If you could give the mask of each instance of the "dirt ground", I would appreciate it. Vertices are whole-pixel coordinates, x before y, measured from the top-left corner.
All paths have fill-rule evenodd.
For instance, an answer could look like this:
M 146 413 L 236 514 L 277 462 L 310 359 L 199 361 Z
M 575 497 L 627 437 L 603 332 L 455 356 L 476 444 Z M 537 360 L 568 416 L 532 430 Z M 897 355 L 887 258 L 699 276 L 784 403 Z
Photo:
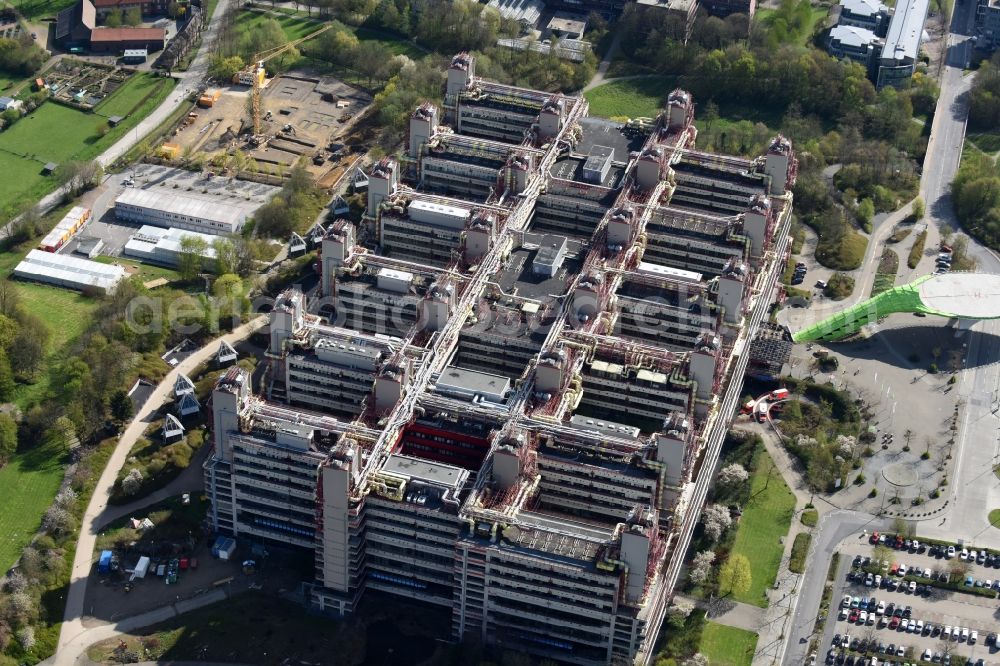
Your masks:
M 368 93 L 333 78 L 293 72 L 276 77 L 267 82 L 262 92 L 263 130 L 270 139 L 263 148 L 254 149 L 237 136 L 247 123 L 248 90 L 240 85 L 219 89 L 220 96 L 211 108 L 194 110 L 197 116 L 190 124 L 181 126 L 170 142 L 179 144 L 184 154 L 203 154 L 209 158 L 221 152 L 241 150 L 255 161 L 258 169 L 267 172 L 287 169 L 301 157 L 306 157 L 309 171 L 322 183 L 335 182 L 353 160 L 347 149 L 331 150 L 344 142 L 354 124 L 371 105 L 372 98 Z M 316 165 L 313 160 L 318 155 L 324 159 Z

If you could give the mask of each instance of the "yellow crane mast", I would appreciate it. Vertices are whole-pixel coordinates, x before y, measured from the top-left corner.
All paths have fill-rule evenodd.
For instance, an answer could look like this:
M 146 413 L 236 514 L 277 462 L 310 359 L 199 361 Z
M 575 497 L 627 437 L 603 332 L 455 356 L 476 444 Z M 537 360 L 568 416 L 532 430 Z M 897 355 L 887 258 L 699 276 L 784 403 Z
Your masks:
M 244 76 L 237 76 L 241 80 L 251 79 L 251 116 L 254 137 L 259 138 L 262 133 L 261 118 L 261 92 L 264 66 L 266 62 L 285 53 L 306 41 L 310 40 L 327 31 L 333 27 L 333 23 L 329 23 L 309 34 L 280 46 L 257 53 L 249 66 L 244 72 Z

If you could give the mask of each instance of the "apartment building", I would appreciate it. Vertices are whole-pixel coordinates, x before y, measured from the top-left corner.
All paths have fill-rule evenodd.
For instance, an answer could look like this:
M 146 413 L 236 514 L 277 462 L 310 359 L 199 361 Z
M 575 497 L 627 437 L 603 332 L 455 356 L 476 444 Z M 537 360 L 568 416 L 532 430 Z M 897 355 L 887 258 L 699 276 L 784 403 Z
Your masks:
M 321 237 L 319 297 L 313 303 L 294 290 L 282 295 L 272 313 L 262 397 L 251 394 L 248 373 L 235 367 L 218 383 L 213 400 L 215 448 L 204 469 L 214 526 L 229 535 L 302 547 L 315 557 L 315 578 L 307 583 L 307 602 L 319 613 L 350 614 L 369 588 L 451 608 L 454 639 L 515 646 L 538 656 L 572 664 L 648 663 L 726 432 L 737 405 L 749 347 L 773 297 L 786 254 L 796 162 L 791 143 L 779 135 L 755 161 L 711 155 L 696 150 L 692 96 L 677 89 L 645 135 L 625 134 L 617 124 L 588 117 L 586 100 L 481 81 L 470 54 L 453 59 L 441 108 L 425 103 L 412 116 L 405 157 L 377 163 L 370 176 L 367 215 L 378 248 L 359 246 L 354 225 L 339 219 Z

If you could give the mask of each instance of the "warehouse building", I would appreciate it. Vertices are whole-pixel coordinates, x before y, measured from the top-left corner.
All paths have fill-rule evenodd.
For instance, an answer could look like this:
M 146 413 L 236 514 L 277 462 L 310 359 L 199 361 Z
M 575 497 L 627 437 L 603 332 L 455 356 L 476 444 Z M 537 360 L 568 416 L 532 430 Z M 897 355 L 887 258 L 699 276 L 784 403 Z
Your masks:
M 110 265 L 66 255 L 58 255 L 40 250 L 31 250 L 25 258 L 14 268 L 13 275 L 19 278 L 80 291 L 102 294 L 111 293 L 128 274 L 122 266 Z
M 196 240 L 203 244 L 204 249 L 198 249 L 203 259 L 203 264 L 206 269 L 211 269 L 215 259 L 215 250 L 212 246 L 217 236 L 174 228 L 167 228 L 144 225 L 125 243 L 122 254 L 145 262 L 173 268 L 180 264 L 182 255 L 185 251 L 183 239 L 187 238 Z
M 366 218 L 379 247 L 360 247 L 354 223 L 338 219 L 321 240 L 319 296 L 313 304 L 294 288 L 281 296 L 271 314 L 264 395 L 253 396 L 248 371 L 232 367 L 212 394 L 215 446 L 204 468 L 214 527 L 249 540 L 298 545 L 315 559 L 315 578 L 306 585 L 309 603 L 318 613 L 349 614 L 369 588 L 450 608 L 454 639 L 516 646 L 541 658 L 588 666 L 649 662 L 731 419 L 737 408 L 749 348 L 766 313 L 787 253 L 796 158 L 790 142 L 779 135 L 757 160 L 711 155 L 696 150 L 692 96 L 676 89 L 646 134 L 624 134 L 619 126 L 588 117 L 586 100 L 488 83 L 476 78 L 474 57 L 460 53 L 449 69 L 443 115 L 455 128 L 441 125 L 437 106 L 423 105 L 412 115 L 406 155 L 378 162 L 370 177 Z
M 166 31 L 161 28 L 148 28 L 130 27 L 128 28 L 99 28 L 92 31 L 90 39 L 90 50 L 94 53 L 122 54 L 126 51 L 142 49 L 151 52 L 163 50 L 166 40 Z
M 258 205 L 228 199 L 220 201 L 217 197 L 209 195 L 198 195 L 188 192 L 182 194 L 152 189 L 126 188 L 115 201 L 115 214 L 118 219 L 142 224 L 212 235 L 222 235 L 238 233 Z

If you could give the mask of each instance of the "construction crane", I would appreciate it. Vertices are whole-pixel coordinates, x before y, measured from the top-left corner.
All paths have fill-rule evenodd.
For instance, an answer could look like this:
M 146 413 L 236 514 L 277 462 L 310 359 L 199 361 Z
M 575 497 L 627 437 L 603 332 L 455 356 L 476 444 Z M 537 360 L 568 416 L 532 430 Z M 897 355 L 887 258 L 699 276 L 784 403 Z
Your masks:
M 239 82 L 246 83 L 248 79 L 251 87 L 251 117 L 253 132 L 253 141 L 259 143 L 262 134 L 261 105 L 261 92 L 264 67 L 266 62 L 287 52 L 304 42 L 316 37 L 332 28 L 334 24 L 329 23 L 307 35 L 278 47 L 262 51 L 256 54 L 248 67 L 236 77 Z

